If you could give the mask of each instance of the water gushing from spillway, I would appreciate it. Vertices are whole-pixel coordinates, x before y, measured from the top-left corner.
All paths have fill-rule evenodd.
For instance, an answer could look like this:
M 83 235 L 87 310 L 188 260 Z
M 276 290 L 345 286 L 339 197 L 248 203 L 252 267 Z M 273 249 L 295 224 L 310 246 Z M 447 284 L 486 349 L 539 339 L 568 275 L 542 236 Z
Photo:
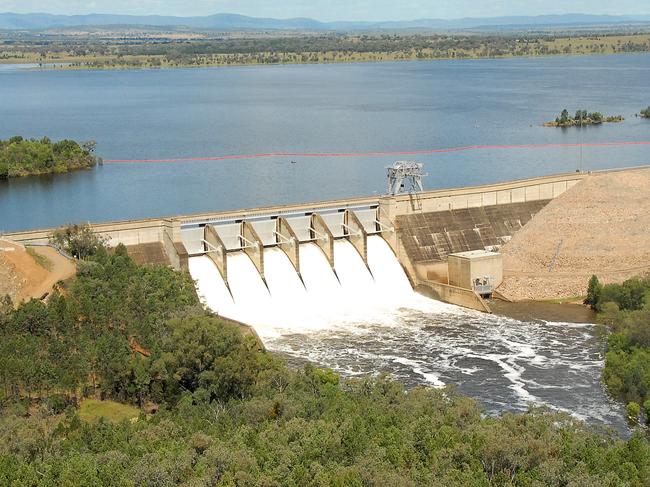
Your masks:
M 368 237 L 368 268 L 348 240 L 335 241 L 335 273 L 320 248 L 312 243 L 300 245 L 301 280 L 286 255 L 278 248 L 264 249 L 266 286 L 249 257 L 242 252 L 228 254 L 228 274 L 232 297 L 209 257 L 191 257 L 189 266 L 204 304 L 221 315 L 253 325 L 269 350 L 281 353 L 296 362 L 308 360 L 318 365 L 329 367 L 346 376 L 388 372 L 410 385 L 425 384 L 436 386 L 454 384 L 461 392 L 479 399 L 489 413 L 526 409 L 529 404 L 543 404 L 593 422 L 609 424 L 624 432 L 626 428 L 621 408 L 608 399 L 598 379 L 602 365 L 602 338 L 598 337 L 593 326 L 538 321 L 527 322 L 475 312 L 427 299 L 414 292 L 395 255 L 381 237 Z
M 228 277 L 231 295 L 212 261 L 206 256 L 190 258 L 190 271 L 197 283 L 200 296 L 212 310 L 223 316 L 253 325 L 264 342 L 287 332 L 302 332 L 345 327 L 347 323 L 373 319 L 388 323 L 392 321 L 391 312 L 402 307 L 410 307 L 436 309 L 452 309 L 447 305 L 429 300 L 416 294 L 389 246 L 381 237 L 372 236 L 368 238 L 368 268 L 349 240 L 339 240 L 334 243 L 335 273 L 321 250 L 314 242 L 300 245 L 301 280 L 287 256 L 278 248 L 264 249 L 265 275 L 266 285 L 248 256 L 242 252 L 228 254 Z

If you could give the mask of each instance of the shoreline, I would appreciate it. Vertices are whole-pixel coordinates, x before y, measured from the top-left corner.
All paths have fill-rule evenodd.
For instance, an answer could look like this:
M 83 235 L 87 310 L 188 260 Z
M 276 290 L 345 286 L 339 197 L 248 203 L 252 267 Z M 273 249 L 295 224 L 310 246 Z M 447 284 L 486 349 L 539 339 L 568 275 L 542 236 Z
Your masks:
M 563 58 L 610 56 L 650 55 L 650 50 L 623 52 L 574 53 L 512 55 L 449 57 L 439 57 L 421 58 L 413 57 L 407 58 L 373 59 L 369 57 L 356 59 L 341 59 L 310 61 L 262 62 L 232 63 L 206 63 L 202 64 L 188 63 L 156 66 L 152 65 L 103 65 L 93 66 L 86 63 L 93 61 L 76 61 L 74 59 L 46 60 L 41 67 L 38 62 L 21 59 L 0 59 L 0 66 L 27 66 L 23 69 L 17 67 L 16 71 L 123 71 L 148 70 L 161 71 L 181 69 L 220 68 L 238 67 L 285 66 L 320 65 L 335 65 L 370 64 L 445 61 L 469 61 L 492 60 L 526 59 Z M 387 55 L 391 53 L 379 53 Z
M 558 302 L 538 300 L 529 300 L 513 302 L 509 302 L 498 299 L 493 299 L 488 302 L 494 315 L 507 317 L 521 321 L 542 321 L 566 323 L 579 324 L 596 324 L 596 314 L 587 306 L 570 302 L 570 299 L 562 303 Z

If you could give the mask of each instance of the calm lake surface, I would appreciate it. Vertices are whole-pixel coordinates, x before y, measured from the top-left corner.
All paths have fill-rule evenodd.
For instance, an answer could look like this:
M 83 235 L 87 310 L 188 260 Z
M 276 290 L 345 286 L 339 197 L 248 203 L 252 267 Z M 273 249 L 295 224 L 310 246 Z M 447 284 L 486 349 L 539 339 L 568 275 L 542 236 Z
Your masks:
M 270 66 L 197 69 L 127 71 L 48 71 L 0 69 L 0 138 L 16 135 L 98 141 L 98 153 L 105 159 L 150 159 L 211 156 L 288 151 L 316 153 L 419 150 L 474 145 L 506 145 L 650 140 L 650 122 L 632 116 L 649 103 L 650 55 L 384 63 L 375 64 Z M 157 164 L 104 165 L 93 170 L 45 178 L 28 178 L 0 183 L 0 231 L 48 227 L 68 222 L 128 219 L 378 194 L 385 192 L 385 168 L 395 157 L 296 158 L 273 158 Z M 427 165 L 426 188 L 460 186 L 577 170 L 581 150 L 573 148 L 482 150 L 414 157 Z M 650 162 L 648 146 L 583 149 L 583 169 L 633 166 Z M 626 116 L 625 123 L 567 130 L 541 127 L 566 106 L 571 112 L 579 108 Z

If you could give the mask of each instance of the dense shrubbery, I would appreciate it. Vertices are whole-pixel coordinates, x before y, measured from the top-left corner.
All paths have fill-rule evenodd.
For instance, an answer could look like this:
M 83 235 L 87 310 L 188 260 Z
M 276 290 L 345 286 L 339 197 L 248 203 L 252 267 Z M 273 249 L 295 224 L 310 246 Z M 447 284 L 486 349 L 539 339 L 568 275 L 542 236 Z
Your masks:
M 54 231 L 50 239 L 50 242 L 70 255 L 78 259 L 84 259 L 94 256 L 104 250 L 106 240 L 100 236 L 94 233 L 90 225 L 84 225 L 73 224 L 60 228 Z
M 335 373 L 309 366 L 293 372 L 233 326 L 197 308 L 197 298 L 190 278 L 166 268 L 135 266 L 122 246 L 110 255 L 101 249 L 89 261 L 80 263 L 77 279 L 60 295 L 54 295 L 47 304 L 33 301 L 0 315 L 0 376 L 4 384 L 0 426 L 0 485 L 33 486 L 213 486 L 254 486 L 472 485 L 645 486 L 650 482 L 650 444 L 639 434 L 626 442 L 604 433 L 595 434 L 568 416 L 537 410 L 496 419 L 484 417 L 474 401 L 447 390 L 420 388 L 409 390 L 386 377 L 341 381 Z M 161 410 L 134 422 L 88 424 L 81 420 L 73 403 L 81 396 L 95 393 L 94 382 L 104 397 L 139 405 L 154 400 Z
M 400 384 L 386 379 L 347 381 L 342 387 L 333 374 L 309 367 L 301 372 L 292 372 L 280 366 L 260 368 L 245 399 L 225 395 L 212 400 L 201 392 L 186 393 L 174 406 L 136 422 L 86 424 L 72 411 L 56 419 L 43 410 L 27 418 L 5 411 L 0 420 L 0 482 L 6 485 L 75 486 L 170 486 L 175 485 L 198 486 L 407 486 L 411 485 L 458 486 L 507 485 L 530 486 L 645 486 L 650 479 L 650 445 L 640 435 L 626 441 L 587 432 L 570 418 L 539 411 L 484 420 L 474 402 L 449 392 L 422 388 L 406 391 Z M 219 328 L 211 327 L 217 338 Z
M 650 118 L 650 106 L 648 106 L 648 107 L 640 112 L 641 116 L 645 118 Z
M 68 172 L 75 169 L 86 169 L 95 165 L 98 161 L 93 155 L 95 145 L 93 141 L 80 145 L 76 142 L 71 140 L 63 140 L 53 143 L 46 137 L 40 140 L 27 140 L 17 136 L 5 141 L 0 140 L 0 179 L 4 179 L 21 176 Z
M 589 282 L 588 296 L 585 302 L 595 310 L 600 312 L 600 319 L 613 330 L 608 339 L 608 348 L 605 367 L 603 371 L 603 379 L 611 394 L 628 405 L 628 414 L 634 423 L 640 418 L 650 424 L 650 277 L 628 279 L 622 285 L 612 284 L 602 286 L 594 275 Z
M 124 400 L 137 401 L 149 395 L 152 387 L 151 371 L 141 355 L 133 352 L 137 345 L 147 350 L 160 350 L 168 329 L 165 321 L 175 314 L 198 302 L 192 282 L 188 275 L 176 273 L 167 267 L 136 266 L 128 256 L 124 247 L 119 247 L 111 256 L 101 250 L 91 261 L 80 263 L 77 278 L 63 294 L 54 294 L 46 304 L 35 300 L 25 303 L 3 320 L 0 338 L 0 376 L 3 382 L 5 395 L 12 398 L 47 395 L 55 391 L 73 400 L 81 396 L 84 387 L 94 380 L 105 395 L 118 397 Z
M 623 284 L 612 284 L 602 285 L 596 276 L 592 276 L 589 282 L 585 304 L 590 305 L 593 310 L 601 313 L 607 303 L 614 303 L 620 310 L 627 311 L 641 310 L 647 302 L 650 302 L 650 275 L 642 278 L 634 278 L 626 280 Z

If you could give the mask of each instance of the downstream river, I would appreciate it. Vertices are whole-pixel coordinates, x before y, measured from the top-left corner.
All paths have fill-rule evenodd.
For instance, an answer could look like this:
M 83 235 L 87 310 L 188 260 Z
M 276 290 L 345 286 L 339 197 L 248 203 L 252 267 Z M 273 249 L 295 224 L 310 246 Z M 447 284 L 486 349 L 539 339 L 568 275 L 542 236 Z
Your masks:
M 319 153 L 351 153 L 385 151 L 410 151 L 467 146 L 506 146 L 528 144 L 574 144 L 650 140 L 650 122 L 633 116 L 649 103 L 650 54 L 614 56 L 526 58 L 517 59 L 243 67 L 200 69 L 116 71 L 43 71 L 5 67 L 0 70 L 0 139 L 16 135 L 98 141 L 98 154 L 105 159 L 164 159 L 278 152 Z M 398 156 L 278 157 L 151 164 L 107 164 L 94 170 L 43 178 L 29 178 L 0 183 L 0 232 L 45 227 L 71 222 L 129 219 L 377 194 L 385 192 L 385 167 Z M 478 149 L 461 152 L 406 156 L 426 163 L 426 188 L 453 187 L 569 171 L 593 169 L 632 166 L 650 162 L 648 146 L 617 146 L 613 147 L 502 149 Z M 625 123 L 567 130 L 541 127 L 566 107 L 626 116 Z
M 623 408 L 608 397 L 600 382 L 604 344 L 595 325 L 538 320 L 521 321 L 503 316 L 488 315 L 423 299 L 413 307 L 361 320 L 342 322 L 328 328 L 299 332 L 279 329 L 275 335 L 262 335 L 268 348 L 286 356 L 290 363 L 298 364 L 307 361 L 332 369 L 347 377 L 387 372 L 410 386 L 423 385 L 438 387 L 451 385 L 461 393 L 478 399 L 488 414 L 499 414 L 505 411 L 525 411 L 531 406 L 543 406 L 572 415 L 591 424 L 609 426 L 624 434 L 628 434 Z

